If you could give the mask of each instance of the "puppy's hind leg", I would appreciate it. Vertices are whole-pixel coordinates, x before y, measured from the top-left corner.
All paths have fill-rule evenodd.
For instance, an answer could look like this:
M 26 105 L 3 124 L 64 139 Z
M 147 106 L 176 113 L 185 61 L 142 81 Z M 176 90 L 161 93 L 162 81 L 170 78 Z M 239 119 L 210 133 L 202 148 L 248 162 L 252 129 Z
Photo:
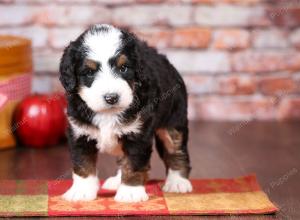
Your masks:
M 159 153 L 162 157 L 166 166 L 167 170 L 167 178 L 164 186 L 163 187 L 164 192 L 186 193 L 192 191 L 192 186 L 188 178 L 190 171 L 190 165 L 189 156 L 187 150 L 187 136 L 188 130 L 178 130 L 174 128 L 161 128 L 156 130 L 156 141 L 157 147 L 160 152 Z
M 117 171 L 117 174 L 114 176 L 112 176 L 106 179 L 103 184 L 102 187 L 102 189 L 111 190 L 117 190 L 118 188 L 121 184 L 121 179 L 122 173 L 120 165 L 121 167 L 121 159 L 118 159 L 117 164 L 118 162 L 119 167 Z

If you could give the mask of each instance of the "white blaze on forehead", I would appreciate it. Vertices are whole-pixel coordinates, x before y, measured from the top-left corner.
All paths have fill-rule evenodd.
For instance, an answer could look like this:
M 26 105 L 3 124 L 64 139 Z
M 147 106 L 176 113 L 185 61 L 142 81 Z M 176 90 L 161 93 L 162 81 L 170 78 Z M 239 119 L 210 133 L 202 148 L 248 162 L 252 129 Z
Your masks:
M 88 58 L 93 60 L 100 61 L 102 65 L 104 65 L 108 64 L 108 60 L 115 55 L 120 46 L 121 40 L 121 31 L 118 29 L 108 25 L 100 25 L 96 28 L 104 27 L 104 29 L 98 31 L 94 31 L 88 32 L 86 36 L 85 35 L 84 43 L 88 48 L 89 49 L 88 54 Z

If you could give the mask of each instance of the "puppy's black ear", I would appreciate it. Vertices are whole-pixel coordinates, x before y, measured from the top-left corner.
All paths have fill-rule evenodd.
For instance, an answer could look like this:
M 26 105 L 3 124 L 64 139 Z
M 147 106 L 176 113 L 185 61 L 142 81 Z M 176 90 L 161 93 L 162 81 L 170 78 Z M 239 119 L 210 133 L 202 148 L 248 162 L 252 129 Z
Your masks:
M 63 55 L 60 62 L 60 69 L 59 67 L 60 73 L 60 78 L 59 76 L 60 81 L 67 92 L 70 93 L 75 92 L 77 83 L 75 72 L 75 66 L 76 62 L 75 58 L 76 54 L 76 50 L 75 50 L 73 42 L 71 42 L 69 46 L 65 48 Z

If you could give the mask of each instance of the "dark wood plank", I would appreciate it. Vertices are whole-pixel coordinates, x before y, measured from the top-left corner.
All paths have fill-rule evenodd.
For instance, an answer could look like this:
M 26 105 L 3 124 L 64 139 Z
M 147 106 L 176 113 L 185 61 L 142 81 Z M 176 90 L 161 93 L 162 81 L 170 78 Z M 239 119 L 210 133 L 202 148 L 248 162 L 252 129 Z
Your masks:
M 196 217 L 185 217 L 181 216 L 175 217 L 162 216 L 142 218 L 146 219 L 231 219 L 241 219 L 246 220 L 251 219 L 300 219 L 300 189 L 299 185 L 300 181 L 300 137 L 299 133 L 300 129 L 300 123 L 292 122 L 246 122 L 228 123 L 206 122 L 194 122 L 190 124 L 190 138 L 189 147 L 193 169 L 191 175 L 192 178 L 215 178 L 220 177 L 228 178 L 252 173 L 256 173 L 260 183 L 264 190 L 276 204 L 283 209 L 277 215 L 255 216 L 248 216 Z M 5 150 L 0 152 L 0 179 L 63 179 L 71 177 L 70 166 L 70 160 L 67 147 L 65 145 L 61 145 L 42 150 L 37 150 L 20 147 L 16 149 Z M 107 155 L 100 155 L 98 165 L 100 178 L 106 178 L 114 174 L 116 167 L 115 162 L 115 158 Z M 162 163 L 154 151 L 151 164 L 152 166 L 150 177 L 155 178 L 164 178 L 165 174 Z M 138 219 L 138 217 L 125 217 L 123 219 Z M 121 220 L 123 217 L 118 217 L 116 218 Z

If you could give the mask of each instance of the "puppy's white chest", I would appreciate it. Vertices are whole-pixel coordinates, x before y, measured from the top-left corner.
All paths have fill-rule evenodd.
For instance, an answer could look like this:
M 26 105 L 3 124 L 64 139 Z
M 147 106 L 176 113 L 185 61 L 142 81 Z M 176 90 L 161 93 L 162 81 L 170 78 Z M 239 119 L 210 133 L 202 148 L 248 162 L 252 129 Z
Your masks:
M 97 143 L 98 141 L 97 147 L 100 151 L 101 152 L 105 152 L 113 154 L 119 154 L 121 150 L 121 144 L 119 140 L 119 138 L 123 135 L 125 135 L 131 133 L 138 133 L 140 132 L 141 122 L 138 116 L 133 122 L 127 124 L 123 124 L 119 121 L 119 117 L 114 115 L 113 116 L 101 115 L 96 115 L 93 120 L 93 123 L 99 128 L 99 132 L 97 138 Z
M 98 148 L 100 152 L 105 152 L 109 153 L 113 152 L 115 148 L 117 148 L 119 144 L 119 140 L 120 132 L 117 126 L 113 123 L 108 123 L 104 124 L 100 123 L 102 124 L 99 128 L 97 138 L 96 136 L 97 142 L 97 148 Z
M 121 144 L 119 138 L 124 135 L 131 133 L 140 133 L 141 123 L 139 117 L 131 123 L 125 124 L 120 123 L 118 116 L 96 115 L 93 119 L 93 124 L 98 128 L 91 126 L 79 126 L 73 118 L 69 118 L 70 126 L 71 124 L 75 137 L 78 137 L 85 135 L 89 137 L 87 138 L 93 139 L 97 141 L 96 147 L 98 148 L 100 152 L 104 152 L 117 155 L 121 153 Z

